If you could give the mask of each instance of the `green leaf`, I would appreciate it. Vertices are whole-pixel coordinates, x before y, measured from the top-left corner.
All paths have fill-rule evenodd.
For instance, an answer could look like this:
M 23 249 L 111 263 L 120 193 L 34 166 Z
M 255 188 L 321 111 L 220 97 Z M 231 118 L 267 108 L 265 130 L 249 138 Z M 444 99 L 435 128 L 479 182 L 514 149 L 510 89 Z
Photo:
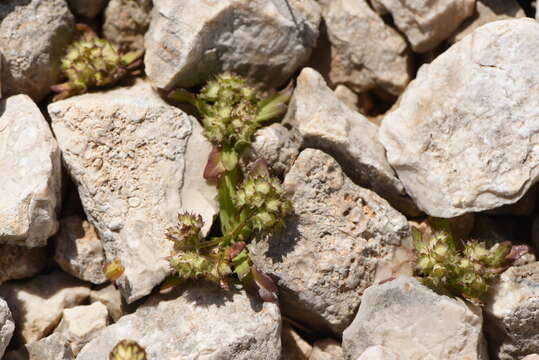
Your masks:
M 238 211 L 234 205 L 233 198 L 234 198 L 237 184 L 237 168 L 233 170 L 225 172 L 219 181 L 218 190 L 218 198 L 220 210 L 219 215 L 221 223 L 221 230 L 224 235 L 229 234 L 236 226 L 239 223 L 238 218 Z
M 246 249 L 244 249 L 231 261 L 234 265 L 234 272 L 237 274 L 240 281 L 250 274 L 251 269 L 250 268 L 249 258 Z

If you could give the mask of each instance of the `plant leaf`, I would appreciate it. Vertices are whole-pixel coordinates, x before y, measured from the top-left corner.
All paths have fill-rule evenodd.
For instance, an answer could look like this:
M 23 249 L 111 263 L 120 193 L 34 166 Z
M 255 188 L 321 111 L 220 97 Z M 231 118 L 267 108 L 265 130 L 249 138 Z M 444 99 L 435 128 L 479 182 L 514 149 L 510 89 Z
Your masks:
M 254 266 L 251 267 L 251 272 L 253 276 L 255 282 L 258 288 L 258 292 L 263 301 L 268 302 L 274 302 L 274 303 L 278 301 L 278 291 L 277 287 L 274 282 L 273 279 L 266 274 L 260 271 Z

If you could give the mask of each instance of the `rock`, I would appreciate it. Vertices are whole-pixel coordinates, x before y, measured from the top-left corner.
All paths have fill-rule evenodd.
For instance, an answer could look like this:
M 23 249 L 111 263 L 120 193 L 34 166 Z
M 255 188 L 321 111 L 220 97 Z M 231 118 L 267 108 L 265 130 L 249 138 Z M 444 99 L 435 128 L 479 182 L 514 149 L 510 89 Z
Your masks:
M 359 310 L 352 324 L 343 333 L 343 351 L 347 360 L 354 360 L 370 347 L 379 345 L 399 355 L 400 359 L 430 359 L 459 360 L 488 359 L 485 342 L 481 331 L 482 321 L 481 309 L 456 298 L 439 295 L 419 283 L 416 279 L 404 276 L 380 285 L 371 286 L 364 292 Z
M 371 189 L 383 197 L 399 210 L 407 214 L 418 215 L 418 212 L 411 200 L 407 197 L 403 187 L 385 157 L 385 151 L 378 139 L 378 128 L 362 115 L 349 109 L 346 105 L 339 101 L 335 95 L 327 85 L 321 75 L 311 68 L 304 68 L 297 80 L 297 85 L 284 121 L 298 129 L 303 138 L 304 146 L 320 149 L 335 157 L 343 167 L 351 179 L 358 185 Z
M 524 266 L 512 267 L 502 274 L 499 281 L 491 288 L 485 309 L 486 330 L 492 351 L 500 360 L 515 360 L 520 359 L 526 355 L 539 352 L 539 334 L 536 330 L 539 326 L 539 261 Z
M 177 222 L 177 212 L 188 211 L 202 215 L 205 222 L 205 232 L 209 229 L 216 211 L 216 189 L 203 180 L 203 170 L 211 149 L 210 143 L 203 137 L 201 128 L 197 121 L 180 110 L 165 103 L 145 82 L 139 82 L 134 86 L 105 92 L 86 94 L 50 104 L 49 111 L 66 167 L 77 184 L 80 197 L 89 221 L 97 228 L 108 261 L 118 259 L 125 268 L 124 274 L 117 282 L 126 301 L 130 303 L 146 295 L 169 274 L 170 268 L 167 259 L 173 247 L 173 243 L 165 239 L 165 229 Z
M 473 213 L 469 213 L 454 218 L 448 219 L 449 225 L 453 238 L 459 241 L 466 241 L 470 239 L 470 234 L 474 228 L 476 215 Z M 433 236 L 436 231 L 438 230 L 432 220 L 436 220 L 437 219 L 426 218 L 422 219 L 409 220 L 410 226 L 417 228 L 420 232 L 424 241 L 426 241 Z
M 144 49 L 144 36 L 150 24 L 150 14 L 152 6 L 151 0 L 140 0 L 136 1 L 130 0 L 110 0 L 110 1 L 105 11 L 103 29 L 103 34 L 106 39 L 121 49 L 128 51 L 138 51 L 142 52 Z
M 111 349 L 120 341 L 127 338 L 135 341 L 145 348 L 149 359 L 223 359 L 246 360 L 256 359 L 275 360 L 280 358 L 281 347 L 280 340 L 281 320 L 278 306 L 273 303 L 262 303 L 258 300 L 238 291 L 225 292 L 214 285 L 198 282 L 194 284 L 188 284 L 168 295 L 153 296 L 134 313 L 123 317 L 116 323 L 107 327 L 79 353 L 77 360 L 106 359 Z
M 521 360 L 539 360 L 539 355 L 537 354 L 531 354 L 529 355 L 528 355 Z
M 516 0 L 477 0 L 475 6 L 475 10 L 472 16 L 465 20 L 459 27 L 453 36 L 449 40 L 450 43 L 454 43 L 461 40 L 466 36 L 481 26 L 494 21 L 526 17 L 526 15 Z
M 107 280 L 104 273 L 104 267 L 106 263 L 103 247 L 94 226 L 77 216 L 71 216 L 61 220 L 60 225 L 60 230 L 55 239 L 56 248 L 54 257 L 56 261 L 64 271 L 82 280 L 88 281 L 97 284 L 103 283 Z
M 535 184 L 527 191 L 525 195 L 516 202 L 512 204 L 503 205 L 503 206 L 486 211 L 485 213 L 495 215 L 511 215 L 528 216 L 532 215 L 535 209 L 536 201 L 538 196 L 539 190 L 539 184 Z
M 80 281 L 69 276 L 62 272 L 54 272 L 46 275 L 42 275 L 25 282 L 8 283 L 0 286 L 0 294 L 10 305 L 17 328 L 15 332 L 15 340 L 21 345 L 35 341 L 47 336 L 54 330 L 61 318 L 63 309 L 79 305 L 87 299 L 90 291 L 87 285 Z
M 309 360 L 344 360 L 344 357 L 341 345 L 336 341 L 330 338 L 319 340 L 313 344 L 313 348 Z
M 15 327 L 11 313 L 7 303 L 0 297 L 0 359 L 4 354 L 5 350 L 9 344 L 11 340 Z
M 397 353 L 389 350 L 382 346 L 372 346 L 366 349 L 357 360 L 401 360 Z
M 21 279 L 34 276 L 40 273 L 46 265 L 46 252 L 45 248 L 31 248 L 9 245 L 0 245 L 0 284 L 8 280 Z
M 64 53 L 65 48 L 72 40 L 74 32 L 74 19 L 68 8 L 66 0 L 7 0 L 0 3 L 0 53 L 3 57 L 2 76 L 2 92 L 4 96 L 23 93 L 28 95 L 35 101 L 39 101 L 50 92 L 50 86 L 60 82 L 60 60 Z
M 294 214 L 288 217 L 283 228 L 266 237 L 255 239 L 249 247 L 252 260 L 256 266 L 276 279 L 283 311 L 287 316 L 309 325 L 313 328 L 322 331 L 330 330 L 339 335 L 350 324 L 360 303 L 363 291 L 372 284 L 399 274 L 412 274 L 412 261 L 410 231 L 405 217 L 389 206 L 387 202 L 372 192 L 353 184 L 345 175 L 334 159 L 319 150 L 306 149 L 300 155 L 284 180 L 284 186 L 294 207 Z
M 112 320 L 115 322 L 124 315 L 125 311 L 124 306 L 120 292 L 119 292 L 112 283 L 99 289 L 91 290 L 90 295 L 90 302 L 92 303 L 99 302 L 105 305 Z
M 330 52 L 331 56 L 328 78 L 333 87 L 342 83 L 357 92 L 363 92 L 378 88 L 394 96 L 400 95 L 410 80 L 411 72 L 409 53 L 406 42 L 400 34 L 384 22 L 369 6 L 366 0 L 332 0 L 325 3 L 322 7 L 322 14 L 331 46 Z
M 255 0 L 247 2 L 240 0 L 204 1 L 195 0 L 155 0 L 150 27 L 145 38 L 146 54 L 144 59 L 146 72 L 155 87 L 166 89 L 177 87 L 189 87 L 203 82 L 212 74 L 224 71 L 231 71 L 263 83 L 269 87 L 275 87 L 288 81 L 295 71 L 307 62 L 317 39 L 320 20 L 320 8 L 315 0 Z
M 252 144 L 255 157 L 265 160 L 274 174 L 281 176 L 288 172 L 298 155 L 301 144 L 301 137 L 295 129 L 289 130 L 279 123 L 276 123 L 258 130 L 255 134 L 255 138 Z
M 79 353 L 83 346 L 97 336 L 99 331 L 107 326 L 108 312 L 106 306 L 99 302 L 95 302 L 90 305 L 77 306 L 63 311 L 63 315 L 61 321 L 55 330 L 55 333 L 62 333 L 68 340 L 69 345 L 72 351 L 75 356 Z
M 16 351 L 8 352 L 5 360 L 73 360 L 74 356 L 68 344 L 68 340 L 63 334 L 54 333 L 53 334 L 38 341 L 33 342 Z
M 71 9 L 72 9 L 75 14 L 91 19 L 95 18 L 105 7 L 108 0 L 67 0 Z M 137 3 L 138 1 L 132 1 Z
M 60 204 L 61 162 L 58 146 L 46 121 L 39 109 L 27 95 L 16 95 L 0 101 L 0 173 L 3 174 L 0 195 L 2 202 L 0 209 L 0 243 L 30 247 L 45 246 L 48 238 L 56 232 L 58 227 L 57 214 Z M 0 16 L 2 11 L 4 5 L 0 5 Z
M 281 336 L 282 350 L 282 355 L 280 360 L 308 360 L 312 350 L 312 346 L 307 342 L 288 325 L 285 323 L 282 328 Z
M 354 111 L 359 112 L 359 109 L 358 105 L 359 101 L 359 96 L 347 87 L 344 85 L 340 84 L 335 87 L 334 93 L 338 100 L 345 104 L 349 108 Z
M 462 22 L 472 14 L 474 10 L 475 0 L 433 0 L 427 2 L 423 0 L 372 0 L 378 10 L 384 12 L 390 13 L 395 25 L 406 37 L 410 43 L 414 52 L 422 53 L 433 49 L 444 40 L 450 37 Z
M 539 72 L 532 55 L 539 46 L 539 22 L 529 19 L 499 21 L 485 25 L 454 45 L 428 65 L 423 65 L 402 96 L 398 108 L 384 117 L 380 132 L 380 139 L 386 148 L 388 159 L 416 204 L 428 214 L 437 217 L 454 217 L 464 213 L 482 211 L 518 201 L 537 180 L 539 173 L 539 157 L 535 156 L 538 141 L 536 121 L 539 111 L 539 96 L 529 96 L 539 93 L 534 84 L 539 83 Z

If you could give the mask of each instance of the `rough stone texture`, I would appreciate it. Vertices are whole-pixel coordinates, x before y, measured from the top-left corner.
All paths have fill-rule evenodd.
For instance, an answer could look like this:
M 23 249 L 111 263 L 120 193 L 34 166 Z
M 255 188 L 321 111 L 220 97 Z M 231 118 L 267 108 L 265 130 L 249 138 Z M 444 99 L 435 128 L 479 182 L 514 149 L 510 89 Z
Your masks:
M 466 36 L 481 26 L 494 21 L 526 17 L 526 15 L 516 0 L 476 0 L 475 10 L 472 16 L 465 20 L 459 27 L 453 36 L 448 40 L 452 43 L 462 40 Z
M 203 137 L 201 128 L 197 121 L 176 108 L 167 104 L 145 82 L 139 82 L 132 87 L 78 96 L 49 105 L 49 111 L 66 167 L 75 181 L 89 222 L 96 226 L 108 261 L 118 258 L 126 270 L 117 282 L 125 299 L 130 303 L 148 294 L 171 271 L 167 259 L 174 244 L 164 238 L 166 228 L 176 223 L 177 212 L 189 211 L 203 215 L 206 232 L 211 225 L 216 209 L 215 199 L 216 188 L 204 182 L 202 175 L 211 147 L 208 141 Z
M 252 146 L 256 158 L 261 158 L 265 160 L 274 174 L 281 176 L 287 172 L 291 167 L 298 155 L 301 144 L 301 137 L 295 129 L 289 130 L 279 123 L 275 123 L 267 127 L 262 128 L 255 133 L 255 137 Z
M 399 210 L 409 215 L 419 215 L 417 210 L 411 199 L 407 197 L 403 187 L 385 157 L 385 151 L 378 139 L 378 128 L 362 115 L 349 109 L 344 103 L 340 102 L 325 82 L 321 75 L 311 68 L 304 68 L 297 80 L 297 85 L 286 115 L 283 121 L 297 128 L 303 138 L 304 146 L 321 149 L 336 158 L 354 182 L 359 185 L 371 189 L 383 197 Z
M 357 92 L 364 92 L 372 89 L 379 88 L 394 96 L 399 95 L 404 89 L 410 80 L 409 53 L 406 42 L 400 34 L 384 22 L 369 6 L 366 0 L 333 0 L 325 2 L 322 6 L 322 15 L 325 21 L 328 37 L 331 44 L 330 54 L 331 52 L 330 69 L 328 74 L 329 82 L 333 85 L 344 84 Z
M 312 350 L 312 346 L 307 342 L 297 333 L 288 325 L 284 322 L 282 329 L 281 335 L 282 349 L 282 354 L 280 360 L 308 360 Z
M 394 352 L 389 350 L 382 346 L 371 346 L 365 350 L 357 360 L 400 360 L 401 358 Z
M 0 191 L 0 243 L 30 247 L 46 246 L 48 237 L 54 234 L 58 228 L 57 213 L 60 203 L 61 163 L 58 146 L 46 121 L 39 109 L 27 95 L 16 95 L 0 101 L 0 174 L 2 174 L 2 184 Z M 0 15 L 1 10 L 4 5 L 0 5 Z M 2 41 L 0 32 L 0 45 Z
M 0 245 L 0 284 L 6 281 L 10 280 L 27 278 L 39 274 L 46 264 L 46 248 L 30 248 L 8 245 Z
M 54 259 L 64 271 L 82 280 L 88 281 L 97 284 L 103 283 L 107 280 L 104 274 L 104 267 L 106 263 L 103 247 L 99 238 L 93 225 L 77 216 L 72 216 L 60 220 L 60 230 L 55 239 L 56 245 Z
M 9 304 L 16 324 L 15 339 L 20 346 L 38 340 L 50 334 L 60 320 L 64 309 L 78 305 L 86 300 L 90 291 L 86 284 L 62 272 L 53 272 L 53 273 L 36 277 L 26 282 L 7 283 L 0 286 L 0 294 Z
M 106 39 L 121 49 L 128 51 L 144 51 L 144 36 L 150 23 L 150 14 L 152 6 L 151 0 L 110 0 L 105 12 L 105 20 L 103 26 L 103 34 Z
M 54 333 L 53 334 L 38 341 L 36 341 L 26 345 L 17 351 L 12 351 L 6 354 L 5 360 L 73 360 L 74 356 L 68 344 L 68 340 L 63 334 Z
M 524 266 L 512 267 L 501 275 L 499 280 L 490 291 L 490 298 L 486 301 L 485 314 L 486 323 L 485 328 L 489 337 L 489 345 L 500 360 L 517 360 L 527 355 L 539 352 L 539 307 L 539 261 Z
M 537 354 L 531 354 L 529 355 L 528 355 L 521 360 L 539 360 L 539 355 Z
M 0 297 L 0 358 L 2 357 L 5 351 L 11 340 L 15 327 L 11 313 L 7 303 Z
M 361 294 L 370 285 L 399 274 L 411 274 L 412 261 L 410 232 L 406 218 L 390 207 L 388 203 L 374 193 L 353 184 L 345 175 L 334 159 L 319 150 L 307 149 L 301 153 L 283 183 L 293 204 L 295 214 L 288 217 L 284 228 L 274 232 L 267 237 L 256 239 L 250 246 L 251 258 L 258 268 L 276 278 L 280 291 L 279 297 L 286 315 L 322 331 L 330 329 L 339 335 L 352 320 L 361 300 Z
M 352 110 L 358 112 L 359 110 L 358 104 L 359 102 L 359 96 L 345 85 L 340 84 L 335 87 L 334 93 L 337 99 L 346 105 Z
M 146 349 L 149 359 L 203 359 L 212 360 L 223 359 L 246 360 L 278 360 L 281 352 L 280 332 L 281 328 L 281 320 L 278 306 L 273 303 L 262 303 L 257 299 L 248 296 L 243 292 L 234 291 L 226 293 L 214 285 L 199 282 L 186 285 L 168 295 L 153 296 L 134 313 L 123 317 L 116 323 L 103 330 L 98 337 L 85 346 L 79 354 L 77 360 L 106 359 L 111 349 L 121 340 L 128 338 L 134 340 Z
M 97 336 L 99 331 L 107 326 L 108 312 L 106 306 L 99 302 L 95 302 L 90 305 L 77 306 L 63 311 L 62 319 L 55 330 L 55 333 L 62 333 L 68 340 L 69 345 L 72 351 L 75 356 L 79 353 L 83 346 Z
M 344 356 L 341 345 L 336 341 L 330 338 L 316 341 L 313 345 L 313 348 L 309 360 L 344 360 Z
M 454 45 L 428 65 L 423 65 L 402 96 L 398 108 L 384 117 L 379 137 L 386 148 L 388 159 L 417 205 L 430 215 L 438 217 L 452 217 L 465 213 L 490 209 L 518 201 L 536 181 L 539 174 L 539 127 L 537 121 L 539 114 L 539 70 L 532 54 L 539 48 L 539 23 L 531 19 L 497 21 L 485 25 Z
M 75 14 L 83 16 L 92 19 L 98 15 L 102 11 L 106 5 L 108 0 L 67 0 L 71 9 Z M 134 0 L 136 1 L 131 2 L 138 2 L 138 0 Z
M 108 313 L 113 321 L 115 322 L 124 315 L 125 311 L 124 305 L 122 299 L 120 292 L 119 292 L 112 283 L 99 289 L 92 290 L 90 293 L 90 302 L 92 303 L 99 302 L 103 304 L 107 307 Z
M 60 60 L 66 47 L 72 40 L 74 29 L 74 20 L 65 0 L 8 0 L 0 2 L 0 54 L 3 59 L 2 74 L 2 92 L 3 96 L 23 93 L 28 95 L 36 101 L 41 100 L 50 90 L 50 86 L 60 82 Z
M 475 0 L 433 0 L 429 1 L 419 0 L 371 0 L 379 11 L 390 13 L 396 26 L 408 39 L 414 52 L 426 52 L 434 48 L 444 40 L 450 37 L 460 24 L 473 13 L 475 5 Z
M 318 37 L 318 28 L 320 21 L 320 7 L 315 0 L 254 0 L 250 1 L 238 0 L 204 1 L 196 0 L 155 0 L 151 23 L 145 39 L 146 50 L 145 70 L 155 87 L 169 89 L 175 86 L 188 87 L 204 82 L 210 74 L 225 71 L 232 71 L 264 83 L 268 86 L 273 87 L 287 82 L 292 74 L 307 61 Z
M 439 295 L 410 277 L 400 277 L 395 280 L 368 288 L 363 295 L 359 311 L 352 324 L 343 333 L 343 351 L 347 360 L 354 360 L 371 346 L 382 345 L 389 351 L 395 352 L 402 360 L 425 359 L 463 360 L 488 359 L 485 342 L 481 331 L 482 321 L 481 309 L 455 298 Z

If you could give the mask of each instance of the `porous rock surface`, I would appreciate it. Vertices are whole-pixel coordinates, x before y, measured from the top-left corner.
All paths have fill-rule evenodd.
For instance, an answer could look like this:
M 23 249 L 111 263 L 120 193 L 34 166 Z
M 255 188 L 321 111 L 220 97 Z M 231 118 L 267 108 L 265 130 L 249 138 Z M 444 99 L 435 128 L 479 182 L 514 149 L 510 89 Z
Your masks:
M 15 327 L 11 313 L 7 303 L 4 299 L 0 298 L 0 357 L 2 357 L 5 351 L 11 340 Z
M 123 317 L 116 323 L 105 328 L 96 338 L 86 345 L 78 355 L 77 360 L 106 359 L 112 348 L 120 341 L 127 338 L 134 340 L 145 348 L 149 359 L 195 359 L 276 360 L 280 359 L 281 349 L 280 333 L 281 329 L 281 319 L 278 306 L 273 303 L 264 303 L 247 295 L 242 291 L 223 292 L 215 284 L 198 283 L 185 285 L 169 294 L 153 296 L 134 313 Z
M 10 352 L 6 354 L 5 360 L 73 360 L 75 358 L 68 343 L 68 339 L 62 334 L 54 333 L 46 337 L 28 344 L 18 350 Z
M 57 214 L 60 203 L 61 169 L 60 151 L 47 122 L 34 102 L 27 95 L 16 95 L 0 101 L 0 174 L 2 174 L 2 184 L 0 188 L 0 243 L 30 247 L 45 246 L 48 238 L 56 232 L 58 227 Z
M 152 7 L 152 0 L 110 0 L 104 14 L 103 34 L 106 39 L 119 48 L 125 51 L 136 51 L 140 52 L 144 50 L 144 35 L 148 29 L 151 17 L 150 14 Z
M 45 267 L 47 260 L 47 253 L 46 248 L 41 247 L 31 248 L 9 245 L 0 245 L 0 284 L 6 281 L 10 280 L 26 278 L 34 276 L 40 273 Z
M 144 82 L 139 82 L 133 86 L 105 92 L 88 94 L 53 103 L 48 108 L 66 167 L 78 186 L 78 190 L 88 219 L 97 228 L 108 261 L 118 259 L 126 270 L 117 282 L 125 299 L 131 302 L 149 293 L 155 285 L 159 284 L 171 270 L 167 260 L 174 244 L 163 236 L 167 228 L 175 224 L 178 212 L 189 211 L 201 215 L 205 221 L 205 231 L 209 229 L 216 211 L 215 188 L 204 181 L 202 175 L 211 147 L 208 141 L 203 137 L 201 128 L 197 121 L 180 110 L 167 104 Z
M 487 360 L 486 345 L 482 332 L 482 317 L 480 308 L 458 299 L 440 295 L 422 285 L 414 278 L 403 276 L 394 280 L 368 288 L 363 295 L 360 308 L 352 324 L 343 333 L 343 351 L 347 360 L 355 360 L 372 346 L 382 346 L 390 352 L 398 354 L 400 360 L 424 359 L 469 360 Z
M 294 214 L 287 218 L 283 229 L 277 230 L 268 236 L 256 239 L 249 247 L 252 259 L 255 265 L 275 278 L 280 291 L 279 297 L 284 314 L 323 331 L 331 330 L 339 335 L 350 324 L 359 305 L 363 291 L 372 284 L 399 274 L 411 274 L 410 230 L 405 217 L 389 206 L 387 202 L 371 191 L 353 184 L 346 176 L 333 158 L 319 150 L 307 149 L 302 152 L 285 178 L 283 186 L 288 193 L 294 208 Z
M 537 121 L 539 114 L 539 71 L 533 54 L 539 46 L 539 23 L 528 18 L 493 22 L 483 26 L 454 45 L 428 65 L 421 66 L 417 76 L 402 95 L 399 106 L 384 118 L 380 131 L 380 138 L 386 149 L 388 159 L 416 204 L 428 214 L 439 217 L 452 217 L 465 213 L 490 209 L 518 201 L 536 181 L 539 175 L 539 127 Z
M 236 0 L 205 1 L 193 0 L 155 0 L 150 27 L 145 38 L 146 53 L 145 58 L 146 73 L 154 85 L 159 88 L 170 89 L 175 86 L 188 87 L 201 83 L 212 74 L 224 71 L 232 71 L 264 83 L 268 86 L 277 86 L 287 81 L 294 71 L 306 62 L 317 40 L 320 20 L 320 8 L 315 0 L 254 0 L 250 1 Z

